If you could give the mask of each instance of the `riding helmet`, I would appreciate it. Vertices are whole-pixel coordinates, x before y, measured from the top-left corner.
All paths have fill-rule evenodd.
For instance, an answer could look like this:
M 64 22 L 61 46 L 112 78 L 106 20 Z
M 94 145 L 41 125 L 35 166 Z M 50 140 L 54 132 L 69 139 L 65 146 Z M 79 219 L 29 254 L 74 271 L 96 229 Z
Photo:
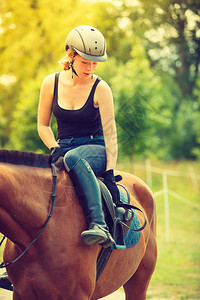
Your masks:
M 104 37 L 100 31 L 93 27 L 85 25 L 83 25 L 75 28 L 68 34 L 65 45 L 66 50 L 71 49 L 71 51 L 78 53 L 84 59 L 93 61 L 102 62 L 107 60 L 106 47 L 106 43 Z

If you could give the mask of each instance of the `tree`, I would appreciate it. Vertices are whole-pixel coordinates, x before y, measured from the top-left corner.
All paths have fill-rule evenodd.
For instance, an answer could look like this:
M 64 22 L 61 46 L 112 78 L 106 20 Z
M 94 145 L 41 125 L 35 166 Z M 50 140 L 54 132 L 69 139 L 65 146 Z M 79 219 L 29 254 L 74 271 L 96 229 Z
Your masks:
M 153 66 L 158 66 L 157 70 L 170 73 L 175 79 L 182 92 L 183 97 L 192 97 L 197 78 L 200 61 L 200 2 L 197 0 L 157 0 L 149 1 L 145 0 L 140 2 L 143 9 L 144 9 L 146 18 L 148 18 L 148 22 L 144 34 L 146 48 Z
M 43 78 L 50 73 L 61 70 L 56 62 L 64 55 L 64 43 L 67 33 L 73 28 L 81 24 L 89 24 L 100 29 L 105 36 L 107 42 L 108 60 L 105 64 L 99 65 L 97 73 L 105 79 L 112 87 L 116 104 L 117 123 L 121 147 L 126 155 L 156 155 L 161 158 L 167 157 L 172 158 L 194 158 L 199 156 L 197 149 L 200 144 L 199 128 L 195 123 L 200 110 L 199 99 L 199 42 L 200 34 L 199 1 L 191 0 L 154 0 L 150 1 L 144 0 L 133 1 L 125 0 L 113 1 L 61 0 L 57 2 L 49 0 L 1 0 L 0 5 L 0 111 L 1 115 L 0 128 L 1 146 L 24 150 L 45 151 L 38 136 L 36 128 L 37 105 L 39 100 L 39 91 Z M 181 147 L 177 147 L 177 140 L 182 145 L 189 144 L 187 152 Z M 184 121 L 184 115 L 188 110 L 189 116 Z M 181 126 L 188 127 L 184 134 Z
M 29 150 L 33 144 L 33 150 L 35 150 L 35 144 L 34 140 L 36 136 L 28 133 L 28 128 L 36 128 L 37 105 L 35 101 L 39 102 L 39 85 L 41 85 L 43 78 L 48 75 L 50 71 L 55 72 L 60 69 L 57 63 L 60 58 L 64 56 L 65 44 L 65 40 L 68 32 L 73 28 L 81 23 L 88 23 L 87 12 L 90 4 L 86 5 L 80 0 L 61 0 L 58 2 L 47 0 L 29 0 L 25 1 L 21 0 L 2 0 L 0 3 L 0 63 L 1 67 L 0 74 L 0 107 L 2 115 L 2 119 L 6 119 L 6 127 L 0 124 L 2 132 L 4 128 L 4 137 L 2 137 L 2 146 L 10 148 L 15 146 L 17 150 L 24 148 L 30 138 Z M 24 131 L 24 135 L 16 131 L 19 126 L 21 131 Z M 40 78 L 41 82 L 38 85 L 39 74 L 43 75 Z M 30 117 L 28 126 L 27 116 Z M 34 109 L 29 113 L 29 108 Z M 26 122 L 22 123 L 25 118 Z M 7 78 L 5 83 L 4 78 Z M 26 143 L 24 139 L 26 136 Z
M 198 150 L 200 144 L 197 138 L 197 132 L 200 132 L 200 120 L 198 112 L 194 112 L 193 108 L 191 103 L 187 101 L 183 101 L 180 108 L 175 121 L 175 125 L 176 131 L 174 130 L 173 129 L 170 135 L 171 138 L 170 145 L 172 156 L 175 159 L 179 159 L 183 157 L 187 159 L 195 159 L 197 154 L 197 148 Z
M 169 128 L 171 115 L 166 104 L 166 100 L 169 96 L 160 79 L 151 68 L 140 39 L 135 37 L 135 42 L 131 53 L 132 57 L 125 65 L 121 65 L 115 77 L 111 81 L 112 88 L 116 102 L 116 118 L 118 133 L 118 139 L 120 146 L 120 153 L 124 154 L 132 158 L 136 155 L 139 156 L 144 156 L 157 150 L 157 157 L 163 153 L 163 136 L 158 134 L 159 128 L 161 133 L 162 128 Z

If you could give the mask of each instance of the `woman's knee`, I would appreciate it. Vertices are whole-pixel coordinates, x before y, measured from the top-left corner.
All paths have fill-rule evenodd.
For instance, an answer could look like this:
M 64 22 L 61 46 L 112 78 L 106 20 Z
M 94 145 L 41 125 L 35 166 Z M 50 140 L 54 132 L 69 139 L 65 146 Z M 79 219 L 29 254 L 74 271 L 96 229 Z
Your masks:
M 68 172 L 69 171 L 75 166 L 75 165 L 80 158 L 80 156 L 76 150 L 77 149 L 74 149 L 69 151 L 65 154 L 64 159 L 65 166 Z
M 68 172 L 75 166 L 78 161 L 78 160 L 83 158 L 87 160 L 87 161 L 91 166 L 95 174 L 99 176 L 103 172 L 106 167 L 106 154 L 105 147 L 97 145 L 84 145 L 79 147 L 78 147 L 67 152 L 64 157 L 64 161 L 66 169 Z

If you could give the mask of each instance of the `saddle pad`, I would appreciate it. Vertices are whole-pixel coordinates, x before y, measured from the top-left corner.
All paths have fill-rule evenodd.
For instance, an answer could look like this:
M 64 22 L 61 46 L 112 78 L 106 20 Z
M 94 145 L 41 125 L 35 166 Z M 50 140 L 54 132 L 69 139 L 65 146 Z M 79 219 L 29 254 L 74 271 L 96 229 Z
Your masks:
M 138 231 L 127 230 L 129 231 L 125 234 L 124 238 L 126 246 L 126 248 L 129 248 L 134 246 L 139 242 L 141 233 L 140 231 L 136 232 Z M 133 229 L 137 229 L 140 228 L 140 223 L 135 210 L 133 208 L 134 213 L 134 217 L 133 219 L 130 227 Z M 128 199 L 127 196 L 124 191 L 123 192 L 121 188 L 119 188 L 120 196 L 120 200 L 124 203 L 128 203 Z

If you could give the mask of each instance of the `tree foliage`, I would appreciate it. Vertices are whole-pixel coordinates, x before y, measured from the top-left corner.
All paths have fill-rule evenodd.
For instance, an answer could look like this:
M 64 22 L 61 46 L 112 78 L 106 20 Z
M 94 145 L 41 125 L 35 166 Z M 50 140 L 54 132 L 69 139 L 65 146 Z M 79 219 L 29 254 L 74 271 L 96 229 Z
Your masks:
M 37 111 L 40 88 L 43 78 L 49 74 L 61 70 L 57 62 L 64 54 L 64 45 L 67 34 L 74 27 L 83 24 L 87 24 L 97 27 L 105 36 L 107 43 L 108 61 L 98 66 L 97 73 L 110 84 L 114 94 L 120 153 L 124 155 L 156 156 L 160 158 L 193 159 L 200 157 L 199 151 L 200 141 L 200 126 L 199 122 L 200 98 L 199 94 L 200 82 L 199 72 L 200 54 L 200 5 L 198 0 L 140 0 L 136 1 L 124 0 L 112 1 L 60 0 L 56 2 L 49 0 L 0 0 L 0 107 L 0 146 L 11 149 L 28 150 L 40 152 L 47 150 L 40 140 L 36 131 Z M 55 120 L 52 127 L 56 132 Z
M 166 104 L 171 95 L 167 88 L 163 85 L 161 79 L 151 67 L 146 55 L 145 50 L 141 43 L 139 38 L 135 38 L 135 42 L 132 51 L 132 57 L 118 70 L 118 74 L 112 80 L 111 84 L 117 104 L 116 120 L 118 131 L 118 136 L 122 152 L 129 156 L 132 156 L 136 154 L 139 156 L 147 156 L 156 150 L 156 157 L 162 157 L 163 151 L 166 147 L 166 141 L 164 141 L 163 136 L 164 131 L 168 132 L 171 125 L 172 113 L 169 109 L 171 103 Z

